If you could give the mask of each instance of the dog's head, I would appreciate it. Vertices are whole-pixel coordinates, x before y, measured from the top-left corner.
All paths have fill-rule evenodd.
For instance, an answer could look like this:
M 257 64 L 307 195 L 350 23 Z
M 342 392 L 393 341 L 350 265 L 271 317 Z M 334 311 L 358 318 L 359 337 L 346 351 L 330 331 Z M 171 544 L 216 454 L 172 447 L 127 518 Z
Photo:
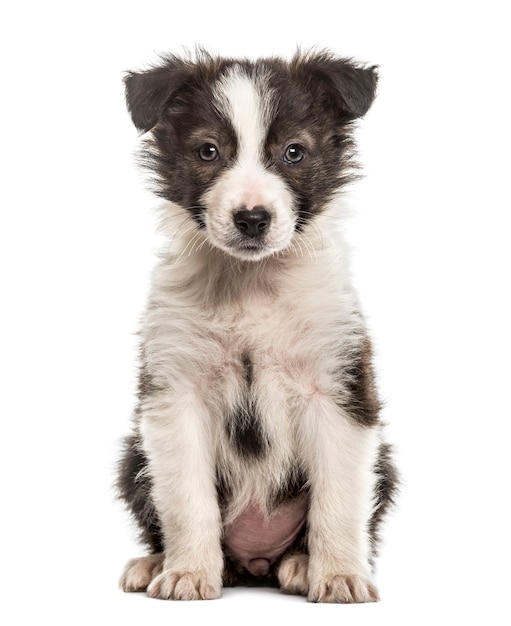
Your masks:
M 155 174 L 160 195 L 188 211 L 198 229 L 203 229 L 213 245 L 240 259 L 257 260 L 288 248 L 297 232 L 326 207 L 341 187 L 350 180 L 350 160 L 352 149 L 350 127 L 353 121 L 366 113 L 374 98 L 377 79 L 375 67 L 365 68 L 350 60 L 335 57 L 328 53 L 299 54 L 289 62 L 274 58 L 255 61 L 214 58 L 201 51 L 194 59 L 166 57 L 161 65 L 141 73 L 129 73 L 125 80 L 128 107 L 136 128 L 147 133 L 145 160 Z

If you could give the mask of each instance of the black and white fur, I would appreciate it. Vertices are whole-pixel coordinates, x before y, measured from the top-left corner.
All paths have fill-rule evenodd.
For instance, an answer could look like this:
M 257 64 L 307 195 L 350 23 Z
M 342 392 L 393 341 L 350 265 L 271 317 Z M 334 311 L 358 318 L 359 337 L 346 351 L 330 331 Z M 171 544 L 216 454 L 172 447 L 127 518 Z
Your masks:
M 376 70 L 326 53 L 297 54 L 290 62 L 275 58 L 252 61 L 218 58 L 199 51 L 195 57 L 166 57 L 158 67 L 126 76 L 127 101 L 135 126 L 145 134 L 143 162 L 152 170 L 159 194 L 165 198 L 161 223 L 170 240 L 156 267 L 141 336 L 139 402 L 132 435 L 127 438 L 118 480 L 119 491 L 134 516 L 151 554 L 128 563 L 121 584 L 126 591 L 147 590 L 152 597 L 179 599 L 219 598 L 223 585 L 260 583 L 280 585 L 283 590 L 322 602 L 364 602 L 378 599 L 371 577 L 380 521 L 394 498 L 396 477 L 388 446 L 382 442 L 379 403 L 373 380 L 370 343 L 350 277 L 345 245 L 338 229 L 342 189 L 353 177 L 353 122 L 365 114 L 373 101 L 377 79 Z M 270 523 L 275 512 L 299 498 L 307 500 L 307 522 L 291 547 L 272 562 L 268 574 L 253 577 L 224 547 L 224 529 L 255 502 Z

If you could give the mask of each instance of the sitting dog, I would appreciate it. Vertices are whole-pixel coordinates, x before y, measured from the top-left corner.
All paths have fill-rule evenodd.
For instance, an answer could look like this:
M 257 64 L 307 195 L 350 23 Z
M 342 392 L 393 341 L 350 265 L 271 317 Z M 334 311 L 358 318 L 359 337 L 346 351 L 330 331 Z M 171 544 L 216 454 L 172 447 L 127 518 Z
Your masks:
M 382 441 L 379 403 L 373 377 L 371 347 L 349 272 L 346 249 L 338 229 L 343 187 L 355 178 L 353 123 L 367 112 L 375 96 L 377 70 L 325 52 L 298 53 L 289 63 L 277 57 L 254 61 L 214 57 L 200 50 L 194 56 L 166 56 L 158 67 L 125 76 L 127 104 L 136 128 L 145 134 L 142 162 L 151 170 L 158 193 L 163 197 L 162 228 L 170 240 L 156 267 L 141 333 L 139 400 L 132 433 L 126 440 L 118 477 L 118 490 L 138 524 L 149 555 L 129 562 L 120 583 L 125 591 L 146 591 L 152 597 L 177 600 L 219 598 L 223 585 L 279 585 L 284 592 L 304 595 L 312 602 L 372 602 L 379 598 L 371 579 L 380 524 L 395 495 L 397 480 L 389 446 Z

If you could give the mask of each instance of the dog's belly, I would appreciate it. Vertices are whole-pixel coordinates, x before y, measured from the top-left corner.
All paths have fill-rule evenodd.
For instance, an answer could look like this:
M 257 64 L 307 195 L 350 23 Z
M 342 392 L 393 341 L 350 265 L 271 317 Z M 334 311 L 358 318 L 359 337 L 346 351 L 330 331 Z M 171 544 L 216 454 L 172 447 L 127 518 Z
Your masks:
M 308 500 L 306 496 L 301 496 L 279 506 L 269 517 L 265 516 L 260 506 L 256 503 L 251 503 L 232 524 L 225 527 L 224 544 L 229 555 L 235 558 L 254 576 L 262 576 L 267 574 L 272 563 L 291 546 L 305 523 L 307 514 Z

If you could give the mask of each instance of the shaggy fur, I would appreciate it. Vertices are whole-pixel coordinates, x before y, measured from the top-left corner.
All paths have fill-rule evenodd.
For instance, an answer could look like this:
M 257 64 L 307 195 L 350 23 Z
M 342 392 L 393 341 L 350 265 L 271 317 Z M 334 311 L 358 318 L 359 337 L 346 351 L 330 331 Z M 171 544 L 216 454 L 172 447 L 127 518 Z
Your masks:
M 126 440 L 118 478 L 119 491 L 138 524 L 151 555 L 129 562 L 121 583 L 126 591 L 146 590 L 153 598 L 206 599 L 220 597 L 222 585 L 271 584 L 320 602 L 364 602 L 378 599 L 371 577 L 380 524 L 394 497 L 397 480 L 389 446 L 382 442 L 378 399 L 373 377 L 371 347 L 350 278 L 345 244 L 337 229 L 342 202 L 340 192 L 354 177 L 352 123 L 366 113 L 375 96 L 377 71 L 327 53 L 299 54 L 289 62 L 275 58 L 255 61 L 215 58 L 201 52 L 194 58 L 167 57 L 155 68 L 126 76 L 127 104 L 135 126 L 145 134 L 142 162 L 152 173 L 157 192 L 165 199 L 161 223 L 170 240 L 154 272 L 152 288 L 142 329 L 139 401 L 132 433 Z

